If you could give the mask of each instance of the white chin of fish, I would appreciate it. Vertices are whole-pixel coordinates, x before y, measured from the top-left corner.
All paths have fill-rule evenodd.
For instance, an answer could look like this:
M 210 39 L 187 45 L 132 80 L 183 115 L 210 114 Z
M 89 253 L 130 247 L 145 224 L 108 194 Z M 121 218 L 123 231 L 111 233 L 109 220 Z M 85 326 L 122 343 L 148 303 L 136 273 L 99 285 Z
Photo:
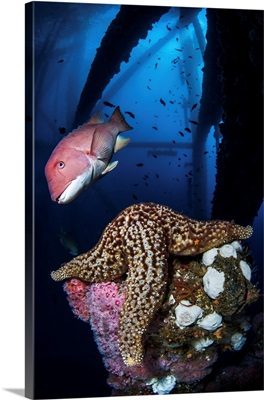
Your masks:
M 59 197 L 57 201 L 58 204 L 66 204 L 74 200 L 79 194 L 82 191 L 88 186 L 91 181 L 91 175 L 93 174 L 87 174 L 87 172 L 84 172 L 84 173 L 80 175 L 69 184 L 65 190 Z

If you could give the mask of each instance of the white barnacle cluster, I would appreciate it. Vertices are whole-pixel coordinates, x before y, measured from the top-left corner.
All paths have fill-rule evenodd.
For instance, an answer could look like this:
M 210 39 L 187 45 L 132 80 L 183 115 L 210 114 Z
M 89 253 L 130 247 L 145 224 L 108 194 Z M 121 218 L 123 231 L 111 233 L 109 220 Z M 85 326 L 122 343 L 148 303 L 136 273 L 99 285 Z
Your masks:
M 224 272 L 220 272 L 214 268 L 209 266 L 207 269 L 207 271 L 203 277 L 203 280 L 204 290 L 209 297 L 213 299 L 216 299 L 219 295 L 221 293 L 224 291 L 224 285 L 225 279 Z
M 234 350 L 237 351 L 241 350 L 244 345 L 246 341 L 246 337 L 242 334 L 238 332 L 237 332 L 231 336 L 231 344 Z
M 158 394 L 161 395 L 167 394 L 171 392 L 171 391 L 174 387 L 176 383 L 176 379 L 174 375 L 168 375 L 160 379 L 159 379 L 155 377 L 150 380 L 145 384 L 147 385 L 151 385 L 152 387 L 153 392 Z
M 242 272 L 245 278 L 249 281 L 251 280 L 251 269 L 250 267 L 245 261 L 241 260 L 239 264 Z
M 182 329 L 193 324 L 197 321 L 197 319 L 202 317 L 203 313 L 203 311 L 200 307 L 196 305 L 191 305 L 190 301 L 182 300 L 179 304 L 175 309 L 176 323 L 179 328 Z
M 212 299 L 217 299 L 220 294 L 224 291 L 225 277 L 224 272 L 218 270 L 212 266 L 215 261 L 217 256 L 219 255 L 224 258 L 228 258 L 232 257 L 237 260 L 237 253 L 242 251 L 242 247 L 240 241 L 234 241 L 230 244 L 226 244 L 218 248 L 213 248 L 204 253 L 202 259 L 202 264 L 207 266 L 207 270 L 203 278 L 204 292 Z M 249 265 L 244 261 L 242 260 L 238 263 L 244 276 L 249 282 L 251 278 L 251 270 Z
M 220 327 L 222 324 L 222 316 L 217 313 L 214 311 L 213 313 L 209 314 L 204 318 L 202 320 L 198 321 L 198 326 L 204 329 L 209 331 L 213 331 Z
M 203 253 L 202 262 L 204 265 L 209 266 L 213 264 L 218 254 L 222 256 L 223 258 L 227 258 L 232 257 L 236 259 L 237 257 L 237 252 L 241 252 L 242 248 L 241 243 L 237 241 L 234 241 L 230 244 L 226 244 L 222 246 L 219 248 L 213 248 Z
M 192 344 L 195 349 L 195 350 L 199 351 L 203 351 L 204 349 L 208 347 L 215 342 L 212 339 L 208 338 L 201 338 L 201 339 L 193 341 Z

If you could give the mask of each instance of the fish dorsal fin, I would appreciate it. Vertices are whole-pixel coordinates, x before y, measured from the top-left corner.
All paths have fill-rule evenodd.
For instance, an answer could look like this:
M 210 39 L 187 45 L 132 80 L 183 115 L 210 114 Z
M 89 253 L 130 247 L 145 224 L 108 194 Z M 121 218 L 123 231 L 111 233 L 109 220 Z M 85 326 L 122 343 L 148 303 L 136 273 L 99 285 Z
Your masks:
M 85 125 L 95 124 L 99 124 L 104 123 L 104 121 L 102 117 L 99 112 L 98 112 L 94 114 L 88 121 Z
M 119 161 L 115 161 L 113 162 L 108 164 L 108 165 L 104 171 L 102 172 L 102 176 L 103 175 L 111 171 L 117 166 L 118 162 Z
M 119 135 L 117 138 L 115 145 L 114 150 L 115 153 L 120 150 L 124 147 L 130 142 L 130 138 L 125 138 Z
M 123 115 L 120 110 L 119 106 L 117 106 L 114 111 L 109 121 L 110 122 L 115 122 L 115 123 L 119 130 L 119 132 L 122 132 L 133 129 L 126 121 Z

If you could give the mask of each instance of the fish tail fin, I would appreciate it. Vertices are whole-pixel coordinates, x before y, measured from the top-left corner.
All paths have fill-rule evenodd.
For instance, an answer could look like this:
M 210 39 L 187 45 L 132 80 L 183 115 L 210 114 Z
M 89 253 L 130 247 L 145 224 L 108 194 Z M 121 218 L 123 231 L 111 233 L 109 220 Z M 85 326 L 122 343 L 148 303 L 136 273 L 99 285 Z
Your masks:
M 125 118 L 121 112 L 119 106 L 117 106 L 114 111 L 110 119 L 110 122 L 115 122 L 117 125 L 120 133 L 121 132 L 125 132 L 123 131 L 134 129 L 126 122 Z

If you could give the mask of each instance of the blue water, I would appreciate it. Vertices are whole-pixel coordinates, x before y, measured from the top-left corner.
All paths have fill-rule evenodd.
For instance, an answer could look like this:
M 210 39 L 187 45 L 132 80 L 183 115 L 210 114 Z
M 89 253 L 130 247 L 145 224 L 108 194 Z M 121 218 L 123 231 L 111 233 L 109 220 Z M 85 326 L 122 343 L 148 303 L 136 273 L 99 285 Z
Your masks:
M 35 149 L 35 188 L 36 302 L 36 373 L 37 389 L 42 397 L 71 396 L 102 396 L 111 394 L 106 382 L 106 374 L 92 337 L 89 326 L 75 319 L 67 303 L 61 284 L 51 281 L 49 273 L 73 257 L 61 244 L 58 235 L 62 228 L 72 234 L 78 243 L 80 253 L 87 251 L 96 243 L 105 227 L 119 211 L 136 202 L 151 201 L 167 205 L 194 218 L 209 219 L 215 182 L 216 142 L 213 127 L 207 137 L 203 163 L 207 171 L 204 195 L 203 188 L 194 188 L 192 177 L 192 133 L 196 128 L 189 120 L 197 120 L 201 95 L 203 74 L 203 58 L 195 32 L 191 25 L 178 31 L 167 29 L 174 26 L 179 14 L 178 8 L 171 8 L 133 50 L 127 63 L 122 63 L 120 72 L 113 77 L 95 106 L 93 112 L 100 111 L 105 118 L 114 110 L 104 105 L 105 100 L 119 106 L 133 130 L 124 133 L 125 137 L 131 137 L 131 143 L 112 158 L 119 161 L 118 167 L 85 191 L 70 204 L 63 206 L 51 201 L 44 173 L 44 168 L 50 154 L 63 136 L 58 129 L 62 127 L 71 132 L 79 99 L 97 49 L 110 23 L 119 11 L 119 5 L 35 3 L 35 68 L 34 73 L 35 117 L 34 123 Z M 252 245 L 256 264 L 262 265 L 262 252 L 259 245 L 262 234 L 263 207 L 253 225 L 259 237 Z M 197 16 L 205 36 L 207 26 L 206 12 L 204 8 Z M 67 376 L 68 390 L 55 379 L 56 374 Z M 133 112 L 135 119 L 128 115 L 126 111 Z M 99 383 L 94 385 L 94 375 Z M 192 105 L 199 104 L 191 111 Z M 189 128 L 192 132 L 187 132 L 184 128 Z

